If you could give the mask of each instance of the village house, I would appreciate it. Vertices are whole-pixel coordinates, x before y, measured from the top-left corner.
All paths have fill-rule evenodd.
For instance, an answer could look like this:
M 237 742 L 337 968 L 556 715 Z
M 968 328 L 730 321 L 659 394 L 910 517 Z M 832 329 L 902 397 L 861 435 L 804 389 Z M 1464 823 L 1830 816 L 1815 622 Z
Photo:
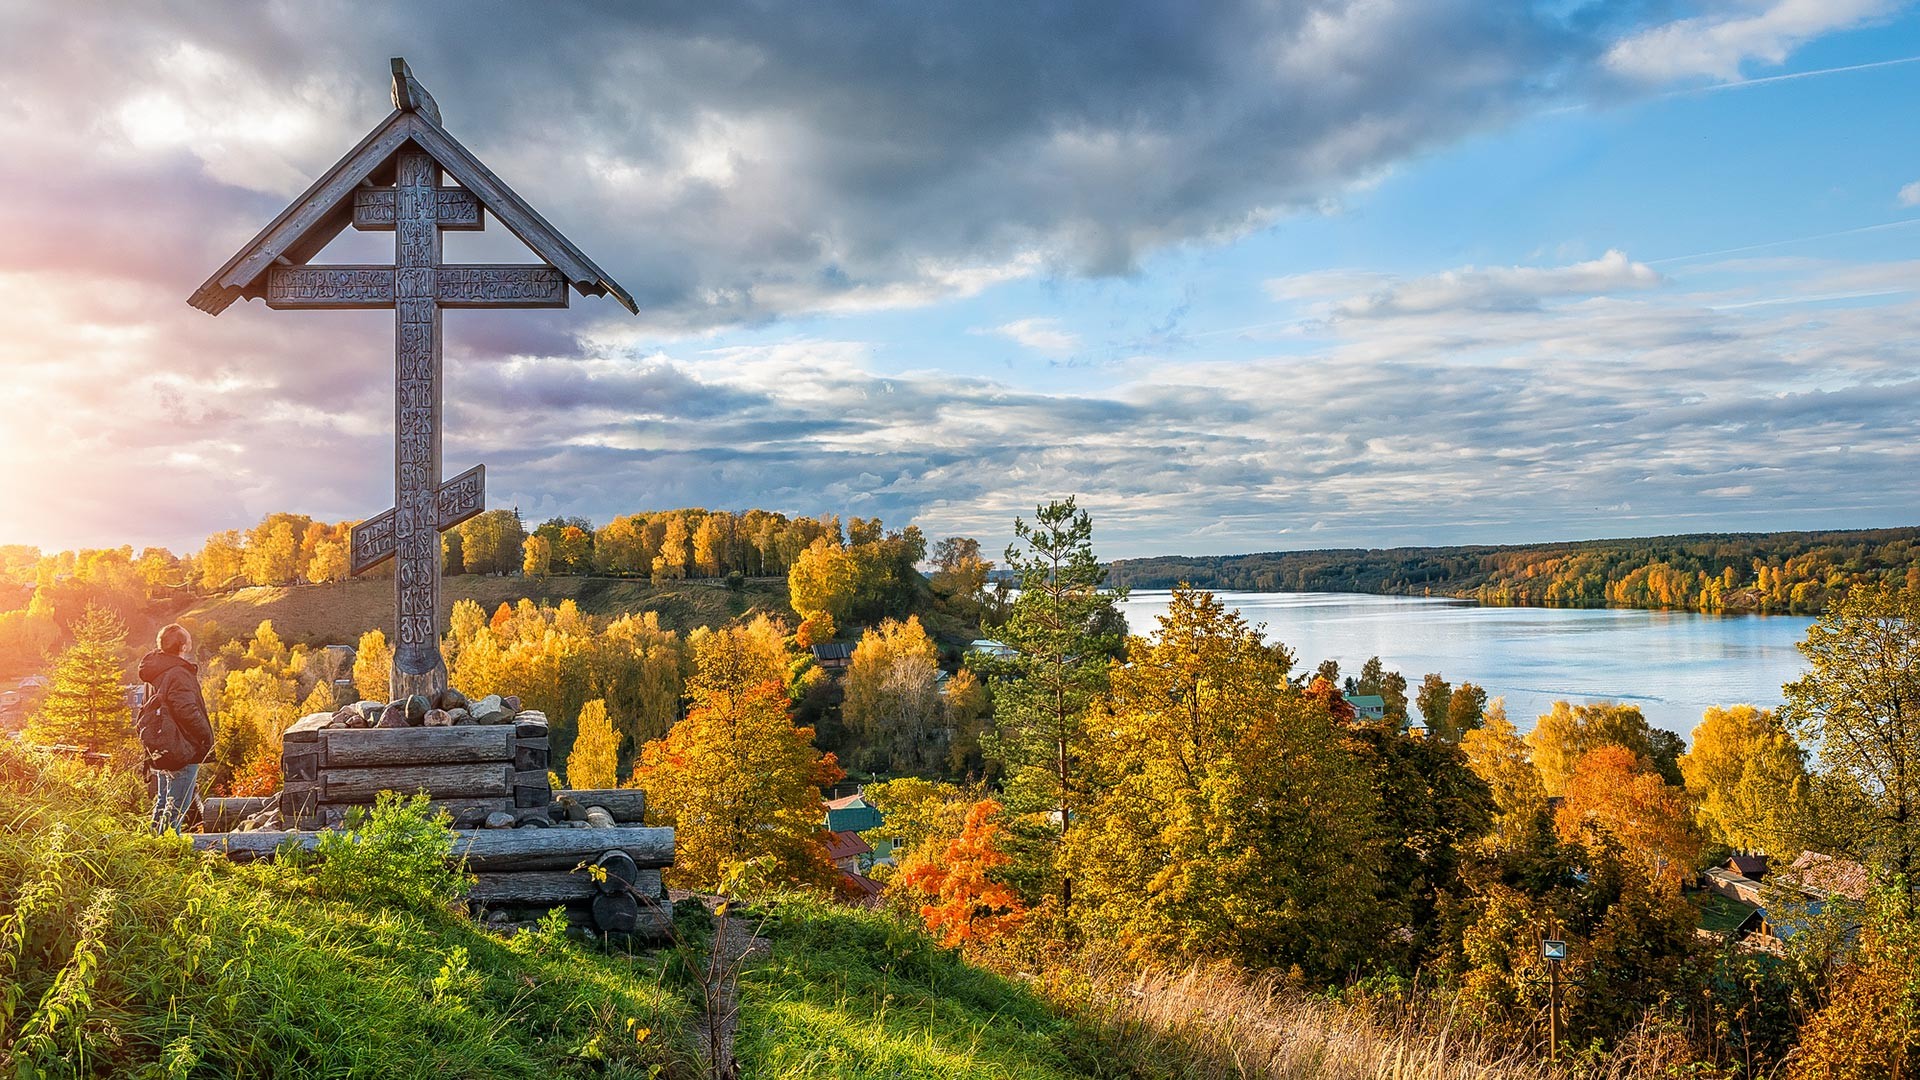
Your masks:
M 838 642 L 829 642 L 812 645 L 810 651 L 815 661 L 822 669 L 831 673 L 841 673 L 850 667 L 854 646 L 848 643 Z
M 1807 927 L 1808 921 L 1836 907 L 1847 913 L 1849 935 L 1858 929 L 1857 913 L 1864 907 L 1869 880 L 1866 868 L 1859 863 L 1806 850 L 1786 870 L 1773 873 L 1769 899 L 1774 908 L 1755 903 L 1754 909 L 1735 930 L 1736 939 L 1773 952 Z M 1781 897 L 1791 897 L 1784 904 Z
M 966 651 L 983 655 L 990 659 L 1001 660 L 1009 660 L 1018 656 L 1018 650 L 998 640 L 981 638 L 973 640 Z
M 1356 718 L 1363 721 L 1377 721 L 1385 719 L 1386 700 L 1381 695 L 1367 695 L 1345 694 L 1343 699 L 1355 710 Z

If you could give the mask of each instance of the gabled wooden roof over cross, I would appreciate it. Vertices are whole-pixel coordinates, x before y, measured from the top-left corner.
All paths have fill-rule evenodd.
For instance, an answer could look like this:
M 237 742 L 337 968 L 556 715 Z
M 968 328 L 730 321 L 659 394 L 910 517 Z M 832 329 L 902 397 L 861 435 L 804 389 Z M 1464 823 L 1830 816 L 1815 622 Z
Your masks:
M 632 297 L 442 128 L 438 106 L 398 57 L 392 61 L 392 113 L 188 298 L 190 304 L 215 316 L 239 299 L 262 299 L 274 309 L 395 309 L 395 501 L 393 507 L 355 526 L 351 539 L 351 568 L 356 575 L 390 558 L 396 559 L 396 626 L 392 688 L 395 696 L 436 693 L 447 684 L 440 647 L 441 533 L 484 510 L 484 465 L 441 482 L 442 309 L 468 307 L 567 307 L 570 287 L 584 295 L 611 296 L 637 315 Z M 479 230 L 490 213 L 544 261 L 536 265 L 445 265 L 441 257 L 444 230 Z M 392 266 L 313 266 L 307 262 L 349 225 L 359 230 L 395 232 L 395 260 Z M 459 186 L 443 185 L 443 173 Z

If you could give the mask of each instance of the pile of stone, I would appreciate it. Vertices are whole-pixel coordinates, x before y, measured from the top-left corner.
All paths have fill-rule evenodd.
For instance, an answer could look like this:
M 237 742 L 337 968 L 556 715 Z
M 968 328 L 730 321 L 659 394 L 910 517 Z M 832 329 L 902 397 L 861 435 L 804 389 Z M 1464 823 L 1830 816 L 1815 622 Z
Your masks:
M 522 710 L 518 696 L 491 695 L 472 701 L 458 689 L 448 688 L 434 696 L 416 695 L 390 702 L 360 701 L 341 706 L 320 729 L 395 729 L 413 727 L 491 726 L 525 719 L 546 722 L 546 715 L 536 710 Z

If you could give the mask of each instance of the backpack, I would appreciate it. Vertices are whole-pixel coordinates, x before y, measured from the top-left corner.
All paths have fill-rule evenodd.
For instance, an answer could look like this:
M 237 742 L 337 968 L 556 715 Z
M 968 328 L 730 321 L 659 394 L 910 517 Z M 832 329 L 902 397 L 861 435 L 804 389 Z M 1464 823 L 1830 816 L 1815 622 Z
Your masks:
M 158 772 L 174 772 L 201 760 L 204 754 L 185 733 L 166 708 L 157 687 L 150 684 L 135 721 L 136 733 L 145 751 L 148 768 Z

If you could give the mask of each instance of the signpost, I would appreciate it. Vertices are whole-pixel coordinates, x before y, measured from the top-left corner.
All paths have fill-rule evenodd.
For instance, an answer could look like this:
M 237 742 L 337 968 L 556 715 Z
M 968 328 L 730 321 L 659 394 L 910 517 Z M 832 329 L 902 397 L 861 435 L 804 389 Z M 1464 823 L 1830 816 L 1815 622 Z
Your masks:
M 238 298 L 263 299 L 270 309 L 291 310 L 388 308 L 395 310 L 395 494 L 393 506 L 357 525 L 351 534 L 351 571 L 357 575 L 390 558 L 396 559 L 393 696 L 434 695 L 447 684 L 441 650 L 441 533 L 482 512 L 485 506 L 484 465 L 442 482 L 442 310 L 449 308 L 567 307 L 570 287 L 583 295 L 609 295 L 637 315 L 632 297 L 493 174 L 443 128 L 437 105 L 399 57 L 391 61 L 393 112 L 194 293 L 188 303 L 216 316 Z M 441 258 L 441 232 L 481 230 L 490 212 L 544 261 L 536 265 L 445 265 Z M 394 266 L 309 266 L 306 262 L 347 226 L 363 230 L 395 233 Z
M 1542 955 L 1548 966 L 1549 996 L 1549 1060 L 1557 1062 L 1557 1052 L 1561 1027 L 1562 987 L 1560 972 L 1561 966 L 1568 956 L 1567 941 L 1546 937 L 1542 941 Z M 1550 925 L 1548 933 L 1552 933 L 1555 928 Z

